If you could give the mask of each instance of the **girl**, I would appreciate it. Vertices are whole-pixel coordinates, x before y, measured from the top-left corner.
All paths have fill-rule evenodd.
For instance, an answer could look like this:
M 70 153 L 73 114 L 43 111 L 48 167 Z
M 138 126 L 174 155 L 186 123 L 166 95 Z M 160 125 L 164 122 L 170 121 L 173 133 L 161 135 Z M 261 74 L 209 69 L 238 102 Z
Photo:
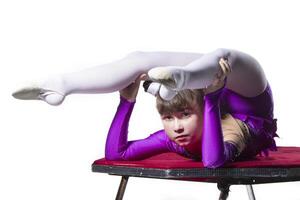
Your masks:
M 27 99 L 41 99 L 52 105 L 57 105 L 61 103 L 67 94 L 78 92 L 90 93 L 120 91 L 120 103 L 108 134 L 105 153 L 107 160 L 131 160 L 142 159 L 158 153 L 171 151 L 195 159 L 202 159 L 204 166 L 214 168 L 222 166 L 228 162 L 253 157 L 262 151 L 266 156 L 269 150 L 276 150 L 276 145 L 273 139 L 276 135 L 276 121 L 273 117 L 273 103 L 271 89 L 259 64 L 254 58 L 242 52 L 225 49 L 219 49 L 207 54 L 160 52 L 149 53 L 141 52 L 134 53 L 121 60 L 100 67 L 96 67 L 77 73 L 67 74 L 55 79 L 50 79 L 43 84 L 36 87 L 26 87 L 13 94 L 16 98 Z M 155 95 L 157 99 L 157 107 L 162 119 L 164 130 L 157 131 L 145 139 L 127 142 L 127 130 L 130 117 L 135 101 L 141 80 L 148 77 L 138 75 L 148 72 L 150 80 L 144 83 L 145 90 Z M 103 75 L 108 68 L 112 76 Z M 127 85 L 132 83 L 124 89 L 122 85 Z

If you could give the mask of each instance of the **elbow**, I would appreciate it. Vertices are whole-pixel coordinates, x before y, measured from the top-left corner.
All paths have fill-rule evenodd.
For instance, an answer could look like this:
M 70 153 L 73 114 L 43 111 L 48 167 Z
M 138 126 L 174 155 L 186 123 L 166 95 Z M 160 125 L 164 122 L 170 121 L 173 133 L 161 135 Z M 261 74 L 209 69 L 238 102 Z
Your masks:
M 131 160 L 129 156 L 127 156 L 125 152 L 106 152 L 105 155 L 105 159 L 109 161 L 126 161 Z
M 118 161 L 122 160 L 121 157 L 117 156 L 119 155 L 106 154 L 105 157 L 106 160 L 109 161 Z
M 128 152 L 127 154 L 128 149 L 124 147 L 125 148 L 116 148 L 117 145 L 110 145 L 106 144 L 105 151 L 105 159 L 109 161 L 124 161 L 129 160 L 129 159 Z
M 226 164 L 225 159 L 219 159 L 217 160 L 213 160 L 203 161 L 203 165 L 204 167 L 213 169 L 218 168 L 224 166 L 225 162 Z
M 120 149 L 116 148 L 116 146 L 111 143 L 107 142 L 105 148 L 105 159 L 109 161 L 118 161 L 123 160 L 122 155 L 123 150 L 122 152 Z
M 105 152 L 105 159 L 109 161 L 118 161 L 125 160 L 123 156 L 122 157 L 122 153 L 114 152 Z
M 106 148 L 105 153 L 105 159 L 109 161 L 118 161 L 123 160 L 122 153 L 119 152 L 110 148 Z

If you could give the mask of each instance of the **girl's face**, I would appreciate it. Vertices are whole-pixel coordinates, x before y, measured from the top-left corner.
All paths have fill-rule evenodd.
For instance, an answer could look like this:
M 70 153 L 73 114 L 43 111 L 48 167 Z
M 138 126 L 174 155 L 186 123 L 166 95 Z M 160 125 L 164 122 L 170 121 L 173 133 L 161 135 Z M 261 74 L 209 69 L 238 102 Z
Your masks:
M 170 139 L 179 145 L 183 147 L 187 147 L 196 143 L 200 141 L 201 140 L 202 128 L 202 114 L 200 113 L 200 109 L 199 106 L 194 106 L 194 107 L 190 109 L 186 109 L 183 111 L 177 112 L 170 114 L 161 115 L 162 123 L 163 123 L 164 129 Z

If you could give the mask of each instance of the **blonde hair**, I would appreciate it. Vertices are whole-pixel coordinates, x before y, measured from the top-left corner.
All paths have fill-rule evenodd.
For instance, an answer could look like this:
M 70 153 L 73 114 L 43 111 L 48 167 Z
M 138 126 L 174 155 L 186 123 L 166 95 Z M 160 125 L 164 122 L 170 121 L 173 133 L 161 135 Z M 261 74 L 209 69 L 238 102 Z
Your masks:
M 158 111 L 160 115 L 169 114 L 170 114 L 183 111 L 187 109 L 191 109 L 198 104 L 200 108 L 200 112 L 202 113 L 203 103 L 203 97 L 204 95 L 202 90 L 200 89 L 191 90 L 189 89 L 185 89 L 187 90 L 182 90 L 178 92 L 176 96 L 171 100 L 167 101 L 163 99 L 158 95 L 157 94 L 156 101 L 156 106 Z

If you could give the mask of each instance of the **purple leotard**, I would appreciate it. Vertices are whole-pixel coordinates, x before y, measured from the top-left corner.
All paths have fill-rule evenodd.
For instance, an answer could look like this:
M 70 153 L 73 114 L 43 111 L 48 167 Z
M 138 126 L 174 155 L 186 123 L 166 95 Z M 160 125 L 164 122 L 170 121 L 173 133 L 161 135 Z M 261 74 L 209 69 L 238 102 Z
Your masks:
M 204 102 L 203 134 L 202 137 L 202 159 L 204 166 L 211 168 L 219 167 L 228 162 L 238 159 L 250 158 L 261 152 L 267 155 L 268 150 L 276 150 L 275 140 L 272 138 L 276 137 L 276 119 L 273 119 L 273 101 L 270 87 L 267 85 L 265 91 L 258 96 L 250 98 L 244 97 L 224 87 L 212 93 L 205 95 Z M 164 130 L 160 130 L 141 140 L 127 141 L 129 119 L 131 115 L 135 102 L 130 102 L 120 96 L 120 103 L 108 133 L 105 151 L 105 158 L 108 160 L 138 160 L 146 158 L 159 153 L 168 152 L 174 152 L 190 158 L 201 159 L 201 156 L 193 156 L 182 147 L 170 140 Z M 251 137 L 242 153 L 237 156 L 237 148 L 232 144 L 227 142 L 223 142 L 223 137 L 220 116 L 223 113 L 229 113 L 235 118 L 239 119 L 245 123 L 249 130 Z

